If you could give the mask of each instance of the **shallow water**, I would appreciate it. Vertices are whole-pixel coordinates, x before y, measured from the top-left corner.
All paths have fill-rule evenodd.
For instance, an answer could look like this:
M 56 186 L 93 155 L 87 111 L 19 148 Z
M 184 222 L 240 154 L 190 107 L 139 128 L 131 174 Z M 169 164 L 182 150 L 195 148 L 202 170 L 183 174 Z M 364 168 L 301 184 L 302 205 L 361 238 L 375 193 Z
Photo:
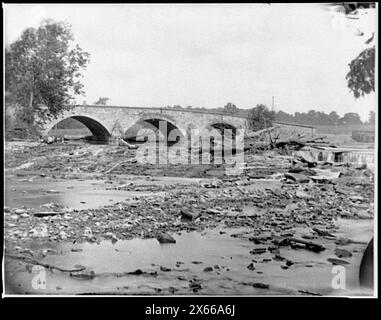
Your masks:
M 34 177 L 28 179 L 16 178 L 12 175 L 5 178 L 4 206 L 19 208 L 24 206 L 28 208 L 38 208 L 42 205 L 49 203 L 55 203 L 73 209 L 91 209 L 115 203 L 119 201 L 132 200 L 140 197 L 164 194 L 160 191 L 134 191 L 116 190 L 123 184 L 127 184 L 132 183 L 137 186 L 164 186 L 179 183 L 186 185 L 197 184 L 204 179 L 186 178 L 174 178 L 170 177 L 152 178 L 148 180 L 146 177 L 128 177 L 120 178 L 124 182 L 117 181 L 110 183 L 100 180 L 57 180 Z
M 56 203 L 74 209 L 86 209 L 95 208 L 137 196 L 149 195 L 150 193 L 135 192 L 131 191 L 110 190 L 106 190 L 103 183 L 96 181 L 78 181 L 74 180 L 68 181 L 22 181 L 24 182 L 6 180 L 5 185 L 4 202 L 5 206 L 19 208 L 24 206 L 28 208 L 38 208 L 44 204 L 51 203 Z
M 7 282 L 6 293 L 62 294 L 101 293 L 124 294 L 239 294 L 258 295 L 275 294 L 279 295 L 300 294 L 299 289 L 322 294 L 336 294 L 332 287 L 332 266 L 326 259 L 336 257 L 331 253 L 335 246 L 331 239 L 323 242 L 327 250 L 320 253 L 286 247 L 280 249 L 280 255 L 295 263 L 287 269 L 280 268 L 286 261 L 263 261 L 263 259 L 271 259 L 275 256 L 268 251 L 263 254 L 251 255 L 250 250 L 268 245 L 256 245 L 244 236 L 251 233 L 249 229 L 225 229 L 221 227 L 213 230 L 174 234 L 176 244 L 161 244 L 155 239 L 135 239 L 115 242 L 104 241 L 99 244 L 93 243 L 74 244 L 70 243 L 57 244 L 40 242 L 30 243 L 27 247 L 37 253 L 46 248 L 54 249 L 55 253 L 39 260 L 63 268 L 71 269 L 76 265 L 81 265 L 94 271 L 96 276 L 92 279 L 78 279 L 59 271 L 46 271 L 46 289 L 33 289 L 31 283 L 38 273 L 28 273 L 24 262 L 6 258 L 5 269 Z M 340 231 L 341 236 L 364 240 L 364 243 L 348 245 L 344 248 L 353 252 L 353 256 L 346 259 L 351 262 L 346 268 L 347 290 L 358 288 L 358 272 L 363 252 L 373 233 L 372 221 L 364 220 L 358 225 L 355 232 L 348 229 L 348 224 L 353 224 L 359 221 L 345 221 Z M 190 285 L 193 279 L 199 280 L 202 288 L 194 293 Z M 269 289 L 255 288 L 249 283 L 259 283 L 269 284 Z M 126 274 L 139 269 L 148 274 L 136 275 Z M 256 270 L 249 270 L 247 266 L 253 262 Z M 211 267 L 211 271 L 203 271 L 207 267 Z M 242 233 L 243 237 L 232 236 Z M 81 251 L 72 253 L 73 248 Z M 156 275 L 149 274 L 156 271 Z

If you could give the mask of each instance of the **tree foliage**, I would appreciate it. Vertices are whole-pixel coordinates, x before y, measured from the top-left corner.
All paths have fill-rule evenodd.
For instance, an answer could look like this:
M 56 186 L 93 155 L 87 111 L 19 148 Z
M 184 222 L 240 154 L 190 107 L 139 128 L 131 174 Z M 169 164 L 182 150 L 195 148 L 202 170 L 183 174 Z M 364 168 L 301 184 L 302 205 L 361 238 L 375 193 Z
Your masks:
M 350 69 L 346 77 L 348 84 L 349 89 L 354 93 L 355 99 L 370 93 L 375 90 L 375 45 L 362 51 L 349 65 Z
M 45 19 L 38 28 L 28 28 L 22 33 L 21 37 L 5 49 L 5 74 L 6 106 L 17 106 L 21 111 L 22 120 L 33 125 L 35 116 L 44 121 L 56 116 L 69 107 L 73 102 L 75 95 L 83 94 L 83 85 L 80 80 L 82 76 L 80 71 L 85 68 L 89 60 L 89 54 L 73 43 L 74 39 L 70 27 L 64 23 Z
M 234 104 L 230 102 L 228 103 L 224 106 L 224 112 L 228 113 L 229 114 L 234 114 L 236 113 L 238 109 L 235 104 Z
M 342 124 L 349 125 L 355 125 L 362 124 L 362 122 L 360 116 L 356 113 L 349 112 L 351 113 L 345 113 L 342 119 Z
M 263 129 L 272 126 L 272 122 L 275 118 L 275 113 L 269 109 L 266 105 L 262 104 L 258 104 L 258 105 L 250 110 L 248 115 L 249 119 L 249 123 L 250 129 L 255 131 Z
M 374 125 L 375 125 L 375 113 L 372 109 L 372 111 L 370 111 L 368 121 L 369 124 Z
M 346 77 L 348 87 L 351 91 L 356 99 L 367 94 L 369 94 L 375 90 L 375 52 L 374 37 L 375 33 L 373 32 L 372 36 L 364 42 L 368 47 L 361 52 L 357 57 L 350 62 L 349 67 L 349 71 Z M 338 7 L 339 5 L 343 10 L 343 12 L 348 19 L 359 19 L 360 14 L 364 12 L 364 10 L 375 10 L 375 2 L 334 2 L 327 5 Z M 364 32 L 360 31 L 357 35 L 361 37 L 365 36 Z
M 99 97 L 99 99 L 95 102 L 93 103 L 96 105 L 107 105 L 107 103 L 110 99 L 107 97 Z
M 336 125 L 350 125 L 363 124 L 360 117 L 357 113 L 347 113 L 342 117 L 339 116 L 336 111 L 333 111 L 328 114 L 321 111 L 310 110 L 307 112 L 297 112 L 294 114 L 289 114 L 283 111 L 276 112 L 275 117 L 276 121 L 281 121 L 285 122 L 316 126 L 323 125 L 335 126 Z

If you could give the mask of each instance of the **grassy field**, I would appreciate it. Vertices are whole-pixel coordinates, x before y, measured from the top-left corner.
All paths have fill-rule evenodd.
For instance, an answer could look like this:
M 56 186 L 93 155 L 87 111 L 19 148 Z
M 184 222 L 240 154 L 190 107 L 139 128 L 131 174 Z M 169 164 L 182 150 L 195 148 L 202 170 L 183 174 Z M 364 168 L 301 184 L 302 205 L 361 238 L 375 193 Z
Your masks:
M 332 126 L 324 125 L 322 126 L 314 126 L 316 129 L 316 133 L 319 134 L 323 134 L 344 135 L 351 135 L 353 130 L 375 130 L 375 127 L 370 125 L 356 125 L 352 126 L 348 125 L 344 125 Z

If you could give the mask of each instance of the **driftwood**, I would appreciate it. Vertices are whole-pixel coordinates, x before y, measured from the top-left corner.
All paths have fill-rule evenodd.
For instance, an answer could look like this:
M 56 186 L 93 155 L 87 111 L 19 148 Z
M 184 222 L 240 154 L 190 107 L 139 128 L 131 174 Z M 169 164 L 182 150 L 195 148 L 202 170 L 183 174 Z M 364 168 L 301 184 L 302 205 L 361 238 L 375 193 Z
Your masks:
M 275 147 L 277 148 L 294 147 L 296 149 L 300 149 L 306 146 L 306 144 L 301 141 L 295 140 L 287 140 L 285 141 L 280 141 L 276 143 L 275 142 Z
M 34 216 L 39 217 L 51 216 L 60 215 L 64 214 L 66 212 L 56 212 L 53 211 L 49 212 L 37 212 L 33 213 Z
M 325 247 L 319 244 L 313 242 L 307 241 L 300 239 L 290 238 L 288 239 L 292 242 L 300 243 L 306 245 L 306 248 L 312 251 L 317 252 L 324 251 L 325 249 Z
M 128 163 L 132 163 L 136 162 L 136 159 L 132 158 L 131 159 L 123 160 L 116 164 L 112 167 L 104 172 L 106 174 L 110 173 L 111 172 L 116 168 L 123 164 Z
M 272 127 L 266 128 L 261 130 L 250 133 L 245 136 L 246 142 L 245 140 L 246 145 L 243 150 L 247 150 L 252 148 L 261 149 L 273 149 L 276 143 L 279 139 L 279 133 L 277 134 L 273 132 L 280 128 L 278 126 L 274 126 Z
M 293 243 L 297 243 L 305 245 L 306 249 L 316 252 L 320 252 L 325 250 L 325 247 L 319 244 L 312 242 L 300 239 L 292 238 L 284 238 L 278 242 L 278 245 L 283 246 L 287 246 L 292 244 Z
M 275 127 L 271 127 L 267 128 L 257 131 L 250 133 L 249 133 L 245 136 L 248 138 L 252 138 L 257 137 L 263 134 L 273 132 L 271 131 L 275 131 L 273 130 L 280 128 L 277 126 L 273 126 Z
M 284 147 L 292 148 L 298 150 L 304 147 L 309 147 L 317 149 L 324 150 L 324 147 L 331 146 L 328 141 L 324 141 L 325 137 L 319 137 L 312 139 L 306 140 L 302 140 L 302 136 L 297 139 L 292 139 L 279 141 L 275 143 L 275 148 L 286 148 Z M 335 147 L 337 146 L 332 146 Z
M 7 257 L 14 259 L 21 260 L 31 264 L 38 265 L 42 266 L 48 269 L 55 269 L 62 272 L 70 272 L 68 273 L 74 272 L 78 272 L 82 271 L 86 269 L 87 268 L 83 267 L 72 269 L 66 269 L 49 264 L 41 262 L 29 257 L 25 256 L 12 255 L 6 254 L 6 258 Z
M 130 144 L 122 139 L 119 138 L 118 141 L 118 146 L 124 146 L 129 148 L 130 149 L 135 149 L 139 148 L 135 145 Z

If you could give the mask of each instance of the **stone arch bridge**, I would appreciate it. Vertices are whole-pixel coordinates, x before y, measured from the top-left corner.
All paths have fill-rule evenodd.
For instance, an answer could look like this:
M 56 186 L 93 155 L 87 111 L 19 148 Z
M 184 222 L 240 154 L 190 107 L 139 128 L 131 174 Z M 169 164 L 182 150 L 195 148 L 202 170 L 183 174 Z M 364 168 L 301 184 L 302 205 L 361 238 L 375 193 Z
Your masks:
M 63 120 L 68 118 L 72 118 L 77 120 L 87 127 L 91 132 L 95 140 L 109 140 L 113 137 L 121 137 L 130 128 L 136 124 L 144 122 L 149 123 L 159 129 L 159 121 L 164 121 L 167 125 L 167 134 L 176 127 L 184 137 L 190 128 L 201 130 L 212 127 L 219 129 L 224 128 L 231 129 L 236 132 L 244 132 L 248 127 L 247 118 L 240 116 L 197 110 L 154 108 L 127 107 L 113 106 L 85 105 L 87 106 L 77 106 L 63 113 L 55 119 L 46 122 L 43 126 L 43 134 L 48 135 L 49 131 L 57 124 Z M 243 129 L 238 131 L 235 129 Z

